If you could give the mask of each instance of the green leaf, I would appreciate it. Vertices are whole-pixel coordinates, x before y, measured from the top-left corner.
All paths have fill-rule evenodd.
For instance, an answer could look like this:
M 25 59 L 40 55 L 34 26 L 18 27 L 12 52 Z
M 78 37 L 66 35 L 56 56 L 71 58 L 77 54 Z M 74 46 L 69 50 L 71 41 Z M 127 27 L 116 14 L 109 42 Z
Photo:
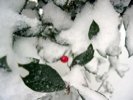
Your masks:
M 99 31 L 100 30 L 98 25 L 93 19 L 93 22 L 91 24 L 88 35 L 89 35 L 89 39 L 92 39 L 96 34 L 97 36 L 97 34 Z
M 85 65 L 86 64 L 90 61 L 91 61 L 92 57 L 93 59 L 94 54 L 94 50 L 92 44 L 90 44 L 86 51 L 75 57 L 70 67 L 70 68 L 77 64 L 81 65 Z
M 1 58 L 0 59 L 0 68 L 2 68 L 9 72 L 11 72 L 11 70 L 7 63 L 6 58 L 6 56 L 5 56 Z
M 31 63 L 24 65 L 19 65 L 29 71 L 29 75 L 23 78 L 22 78 L 25 84 L 30 88 L 35 91 L 42 92 L 52 92 L 62 90 L 66 88 L 65 83 L 57 72 L 52 68 L 48 65 L 39 64 L 37 63 L 31 62 Z

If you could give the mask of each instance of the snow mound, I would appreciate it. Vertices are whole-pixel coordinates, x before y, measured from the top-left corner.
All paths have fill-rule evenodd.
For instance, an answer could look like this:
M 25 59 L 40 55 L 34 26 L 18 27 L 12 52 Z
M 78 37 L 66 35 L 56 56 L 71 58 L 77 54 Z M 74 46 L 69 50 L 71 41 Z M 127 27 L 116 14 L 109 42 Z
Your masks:
M 46 22 L 53 23 L 54 27 L 58 29 L 59 30 L 63 30 L 67 29 L 71 27 L 73 22 L 72 23 L 71 16 L 64 11 L 62 10 L 52 2 L 50 2 L 44 6 L 43 9 L 43 18 L 44 22 Z

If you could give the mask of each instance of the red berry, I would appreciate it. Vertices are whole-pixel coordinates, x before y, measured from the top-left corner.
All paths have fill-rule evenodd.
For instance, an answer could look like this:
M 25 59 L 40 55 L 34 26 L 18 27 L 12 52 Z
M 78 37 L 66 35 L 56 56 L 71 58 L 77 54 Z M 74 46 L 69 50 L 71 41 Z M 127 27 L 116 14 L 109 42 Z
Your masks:
M 64 55 L 60 58 L 61 62 L 65 63 L 68 62 L 69 59 L 68 56 L 64 56 Z

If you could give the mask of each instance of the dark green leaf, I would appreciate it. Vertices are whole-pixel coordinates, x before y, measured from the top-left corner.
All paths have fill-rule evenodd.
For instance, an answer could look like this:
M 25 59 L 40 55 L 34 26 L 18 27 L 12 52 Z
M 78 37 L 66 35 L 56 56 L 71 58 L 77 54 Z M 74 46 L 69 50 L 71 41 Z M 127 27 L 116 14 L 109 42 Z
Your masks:
M 92 57 L 93 59 L 94 54 L 94 50 L 92 44 L 90 44 L 87 50 L 79 55 L 75 57 L 70 67 L 72 67 L 77 64 L 81 65 L 85 65 L 86 64 L 90 61 L 91 61 Z
M 89 39 L 92 39 L 96 34 L 97 36 L 97 34 L 99 31 L 100 30 L 98 25 L 93 19 L 93 22 L 91 24 L 88 35 L 89 35 Z
M 42 92 L 52 92 L 61 90 L 65 89 L 66 85 L 65 87 L 65 83 L 57 72 L 49 66 L 47 65 L 40 64 L 32 62 L 32 63 L 24 65 L 19 65 L 21 66 L 25 68 L 25 69 L 29 71 L 29 75 L 24 78 L 22 78 L 25 84 L 30 88 L 35 91 Z
M 6 56 L 5 56 L 1 58 L 0 59 L 0 68 L 2 68 L 9 72 L 11 71 L 11 70 L 8 65 L 6 60 Z

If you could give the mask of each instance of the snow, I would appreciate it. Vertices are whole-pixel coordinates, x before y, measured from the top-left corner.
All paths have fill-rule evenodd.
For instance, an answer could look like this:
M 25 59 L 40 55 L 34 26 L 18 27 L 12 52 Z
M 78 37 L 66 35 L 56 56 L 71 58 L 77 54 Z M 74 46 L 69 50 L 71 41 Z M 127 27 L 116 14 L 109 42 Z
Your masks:
M 13 48 L 16 54 L 21 58 L 35 58 L 39 59 L 40 58 L 37 53 L 36 47 L 37 43 L 36 45 L 37 41 L 37 38 L 21 38 L 17 37 L 19 38 L 15 41 L 14 46 L 14 48 Z
M 80 85 L 87 86 L 87 85 L 85 78 L 84 73 L 83 69 L 84 71 L 83 67 L 82 67 L 78 65 L 74 66 L 74 67 L 66 76 L 65 75 L 63 79 L 68 83 L 71 85 L 69 86 L 74 86 L 75 87 Z
M 26 0 L 0 0 L 0 7 L 3 8 L 7 8 L 11 10 L 19 12 L 23 7 L 25 3 Z
M 49 62 L 54 62 L 59 59 L 60 59 L 60 57 L 64 55 L 64 54 L 68 49 L 68 47 L 64 46 L 62 46 L 47 39 L 46 40 L 42 39 L 39 39 L 39 45 L 40 43 L 39 47 L 41 48 L 39 54 L 40 57 L 45 60 Z M 54 52 L 54 56 L 53 54 Z
M 19 15 L 19 14 L 11 9 L 8 8 L 8 5 L 5 5 L 4 7 L 2 6 L 0 6 L 1 11 L 0 12 L 1 14 L 0 19 L 0 23 L 4 23 L 0 25 L 0 52 L 1 50 L 0 55 L 4 55 L 11 51 L 12 43 L 13 32 L 17 30 L 17 29 L 21 29 L 26 27 L 28 26 L 33 27 L 29 29 L 28 33 L 31 34 L 36 33 L 40 30 L 39 26 L 40 22 L 36 19 L 30 19 L 24 16 Z M 4 3 L 3 0 L 2 0 L 0 4 L 3 4 L 4 5 L 5 1 Z M 12 4 L 13 3 L 16 1 L 13 0 Z M 10 3 L 12 1 L 9 1 L 9 5 Z M 20 3 L 21 5 L 21 2 Z M 14 6 L 15 8 L 15 5 Z M 8 13 L 5 13 L 6 12 Z
M 55 27 L 56 28 L 59 30 L 64 30 L 69 29 L 72 25 L 73 23 L 69 14 L 68 14 L 64 11 L 63 11 L 57 6 L 52 2 L 50 2 L 44 6 L 43 9 L 43 18 L 44 22 L 48 22 L 52 23 Z
M 126 6 L 127 8 L 131 0 L 110 0 L 112 4 L 117 12 L 122 13 L 124 10 Z
M 0 25 L 0 52 L 1 52 L 0 54 L 3 54 L 4 55 L 8 53 L 8 50 L 9 52 L 12 46 L 12 42 L 13 32 L 14 32 L 18 29 L 20 29 L 20 30 L 28 26 L 32 27 L 28 30 L 28 34 L 36 34 L 40 29 L 40 24 L 39 26 L 40 22 L 36 19 L 30 19 L 24 16 L 20 16 L 18 13 L 6 8 L 0 8 L 1 9 L 0 13 L 1 13 L 0 19 L 0 23 L 4 23 Z M 5 13 L 6 12 L 8 13 Z
M 40 96 L 44 96 L 44 94 L 40 93 L 36 93 L 25 86 L 25 85 L 22 81 L 22 80 L 19 75 L 19 74 L 13 72 L 9 73 L 5 72 L 2 70 L 0 70 L 0 84 L 1 82 L 0 87 L 0 91 L 1 89 L 0 94 L 0 99 L 3 100 L 19 100 L 17 99 L 22 100 L 30 100 L 28 99 L 33 100 L 36 98 L 40 95 Z
M 133 88 L 132 75 L 133 70 L 132 67 L 133 61 L 132 56 L 129 60 L 127 51 L 125 47 L 124 48 L 125 43 L 119 41 L 125 41 L 124 38 L 125 34 L 120 36 L 120 34 L 118 30 L 118 26 L 121 20 L 118 15 L 113 8 L 109 0 L 99 0 L 93 5 L 91 5 L 88 2 L 73 22 L 68 14 L 62 10 L 57 6 L 54 3 L 50 2 L 43 7 L 43 21 L 50 22 L 54 25 L 54 27 L 61 31 L 61 32 L 57 38 L 57 42 L 65 42 L 70 44 L 70 46 L 63 46 L 48 39 L 43 38 L 29 37 L 28 38 L 24 37 L 15 36 L 15 41 L 12 50 L 12 42 L 13 32 L 25 28 L 29 26 L 32 27 L 25 33 L 30 34 L 38 34 L 42 28 L 41 22 L 37 18 L 35 10 L 31 9 L 36 5 L 32 4 L 22 11 L 23 16 L 17 13 L 20 11 L 25 0 L 9 0 L 9 2 L 5 2 L 4 0 L 0 0 L 0 24 L 0 43 L 0 57 L 7 55 L 7 61 L 13 71 L 9 73 L 0 68 L 0 100 L 35 100 L 39 97 L 42 97 L 42 100 L 46 100 L 45 93 L 39 93 L 32 90 L 25 86 L 20 76 L 25 76 L 29 73 L 24 69 L 18 67 L 17 63 L 27 63 L 32 60 L 29 58 L 34 58 L 41 59 L 40 63 L 47 63 L 55 69 L 69 85 L 73 88 L 69 96 L 64 95 L 64 91 L 62 91 L 58 94 L 58 92 L 49 95 L 54 97 L 56 96 L 58 97 L 54 99 L 58 100 L 62 100 L 62 98 L 68 100 L 68 98 L 71 100 L 77 99 L 77 91 L 87 100 L 108 100 L 104 96 L 98 93 L 105 89 L 105 90 L 109 91 L 103 94 L 109 98 L 114 87 L 114 94 L 110 100 L 132 100 L 133 98 L 131 93 L 133 92 L 132 89 Z M 88 73 L 83 66 L 75 65 L 70 71 L 69 66 L 73 59 L 71 54 L 71 50 L 76 56 L 86 50 L 90 43 L 92 43 L 94 47 L 95 51 L 94 58 L 87 64 L 84 66 L 92 73 Z M 126 43 L 127 47 L 131 55 L 133 50 L 132 43 L 132 20 L 131 18 L 133 14 L 131 12 L 132 8 L 127 10 L 125 17 L 126 17 L 125 21 L 129 22 L 127 29 L 127 38 Z M 93 20 L 97 22 L 100 28 L 99 34 L 90 41 L 88 37 L 88 33 L 90 25 Z M 63 55 L 67 55 L 70 59 L 68 63 L 61 63 L 59 58 Z M 100 85 L 102 81 L 107 78 L 103 86 L 98 92 L 96 91 Z M 105 55 L 108 54 L 108 57 Z M 119 72 L 119 76 L 117 72 Z M 82 98 L 78 98 L 80 100 Z
M 98 65 L 98 59 L 97 58 L 93 58 L 90 62 L 85 65 L 86 68 L 90 71 L 94 73 L 98 72 L 97 71 Z
M 22 14 L 30 18 L 36 19 L 35 18 L 39 19 L 39 18 L 38 14 L 36 10 L 26 9 L 25 8 L 22 12 Z
M 98 93 L 88 88 L 81 86 L 77 86 L 79 87 L 76 87 L 82 96 L 87 100 L 107 100 L 107 98 L 106 98 L 102 95 L 101 95 Z
M 7 57 L 7 61 L 13 71 L 9 73 L 6 72 L 1 69 L 0 70 L 0 99 L 3 100 L 28 100 L 28 98 L 33 99 L 37 98 L 38 95 L 40 95 L 40 93 L 36 93 L 25 86 L 22 80 L 21 81 L 20 73 L 24 73 L 20 71 L 17 65 L 17 60 L 25 62 L 25 61 L 18 56 L 16 54 L 16 57 L 13 50 L 12 52 L 12 42 L 13 32 L 17 30 L 16 29 L 20 28 L 19 29 L 26 27 L 28 25 L 32 27 L 33 26 L 35 28 L 30 28 L 32 29 L 29 31 L 35 32 L 35 30 L 38 31 L 38 29 L 35 29 L 36 26 L 38 26 L 39 21 L 38 21 L 35 19 L 30 19 L 24 16 L 18 14 L 18 11 L 20 11 L 24 4 L 25 0 L 10 0 L 6 1 L 4 0 L 0 0 L 0 37 L 0 56 L 2 57 L 6 55 L 8 55 Z M 21 50 L 25 51 L 25 45 Z M 30 49 L 27 49 L 29 53 L 29 50 L 31 51 L 34 50 L 30 48 Z M 32 56 L 34 56 L 33 53 Z
M 36 1 L 29 1 L 26 6 L 25 8 L 28 9 L 34 9 L 35 8 L 37 4 Z
M 125 13 L 124 18 L 124 22 L 126 26 L 125 25 L 126 29 L 126 46 L 128 50 L 129 54 L 129 56 L 132 56 L 133 54 L 133 45 L 132 41 L 133 37 L 133 30 L 132 25 L 133 27 L 133 21 L 132 16 L 133 18 L 133 12 L 132 14 L 133 7 L 132 7 L 128 9 L 127 10 Z
M 95 20 L 95 22 L 97 22 L 100 28 L 100 31 L 96 37 L 92 40 L 91 41 L 95 48 L 96 49 L 104 56 L 113 52 L 114 55 L 118 55 L 120 52 L 118 45 L 119 47 L 120 38 L 119 40 L 120 35 L 118 30 L 118 26 L 120 23 L 119 17 L 118 15 L 113 8 L 109 0 L 101 0 L 103 1 L 98 0 L 95 4 L 94 6 L 90 5 L 91 4 L 86 4 L 84 8 L 82 9 L 81 13 L 78 14 L 75 20 L 73 25 L 69 30 L 63 31 L 60 34 L 57 39 L 57 40 L 61 41 L 65 41 L 71 44 L 72 45 L 72 49 L 73 53 L 78 54 L 84 51 L 88 46 L 90 42 L 90 41 L 88 38 L 88 33 L 90 25 L 93 20 Z M 114 43 L 115 41 L 115 45 Z M 109 6 L 106 6 L 107 5 Z
M 132 63 L 133 58 L 131 57 L 132 58 L 128 59 L 128 65 L 130 69 L 129 72 L 127 72 L 125 76 L 124 76 L 122 80 L 119 80 L 119 84 L 115 86 L 117 87 L 117 88 L 114 93 L 111 99 L 112 100 L 132 100 L 133 98 L 132 94 L 133 90 L 133 84 L 132 86 L 133 82 L 132 80 L 133 72 L 132 66 L 133 62 Z
M 49 94 L 41 98 L 41 100 L 81 100 L 81 99 L 78 94 L 76 89 L 72 87 L 71 86 L 71 91 L 68 95 L 66 92 L 67 91 L 62 90 L 64 91 L 61 91 L 54 93 Z
M 66 4 L 67 0 L 54 0 L 55 4 L 60 6 L 64 6 Z

